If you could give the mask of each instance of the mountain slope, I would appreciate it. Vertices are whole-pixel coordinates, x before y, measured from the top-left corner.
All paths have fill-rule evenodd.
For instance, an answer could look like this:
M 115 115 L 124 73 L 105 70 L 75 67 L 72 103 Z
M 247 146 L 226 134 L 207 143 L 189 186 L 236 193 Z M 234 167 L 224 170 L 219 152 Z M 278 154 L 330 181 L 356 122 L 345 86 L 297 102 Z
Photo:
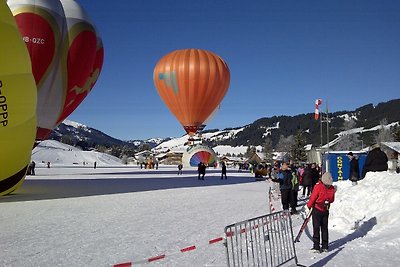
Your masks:
M 267 118 L 261 118 L 248 125 L 221 130 L 215 129 L 209 130 L 205 130 L 202 135 L 205 144 L 214 147 L 219 145 L 232 146 L 262 146 L 269 137 L 275 147 L 281 136 L 287 137 L 302 131 L 308 144 L 316 145 L 320 145 L 320 121 L 314 120 L 314 113 L 310 113 L 293 116 L 275 116 Z M 51 139 L 58 140 L 70 144 L 77 145 L 85 149 L 99 145 L 110 147 L 113 146 L 125 146 L 132 147 L 136 149 L 145 144 L 150 148 L 158 147 L 158 149 L 163 148 L 172 148 L 183 145 L 187 140 L 187 136 L 172 139 L 170 138 L 154 138 L 146 140 L 138 140 L 124 141 L 113 138 L 102 132 L 84 125 L 66 120 L 58 127 L 53 132 Z M 382 120 L 386 119 L 388 124 L 392 124 L 400 121 L 400 98 L 376 105 L 368 104 L 351 111 L 341 111 L 329 113 L 330 123 L 330 141 L 334 140 L 339 133 L 343 131 L 343 125 L 346 120 L 352 119 L 356 121 L 355 128 L 359 129 L 360 137 L 366 146 L 373 142 L 373 134 Z M 324 143 L 326 143 L 326 125 L 324 122 L 323 129 L 323 135 Z

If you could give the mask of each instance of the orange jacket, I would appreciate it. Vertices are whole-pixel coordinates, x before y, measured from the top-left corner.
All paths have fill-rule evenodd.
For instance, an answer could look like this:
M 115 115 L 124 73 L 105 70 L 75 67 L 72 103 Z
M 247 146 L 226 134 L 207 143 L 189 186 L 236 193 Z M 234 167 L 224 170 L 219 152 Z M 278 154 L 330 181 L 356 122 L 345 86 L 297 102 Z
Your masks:
M 320 211 L 327 211 L 329 206 L 326 205 L 325 202 L 326 201 L 330 203 L 334 202 L 335 192 L 335 191 L 333 186 L 325 186 L 321 181 L 317 183 L 313 189 L 312 193 L 308 202 L 307 206 L 310 210 L 313 206 Z

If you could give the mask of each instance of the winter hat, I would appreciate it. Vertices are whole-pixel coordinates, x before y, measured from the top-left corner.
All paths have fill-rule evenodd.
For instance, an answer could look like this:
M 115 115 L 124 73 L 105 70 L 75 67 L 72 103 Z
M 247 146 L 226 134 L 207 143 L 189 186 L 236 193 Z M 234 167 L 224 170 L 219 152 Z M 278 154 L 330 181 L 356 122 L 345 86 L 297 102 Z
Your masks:
M 332 177 L 330 173 L 331 172 L 327 172 L 323 174 L 321 180 L 324 185 L 328 185 L 328 186 L 332 185 L 333 181 Z
M 348 153 L 347 154 L 347 155 L 352 156 L 354 155 L 352 154 L 354 153 L 350 152 Z

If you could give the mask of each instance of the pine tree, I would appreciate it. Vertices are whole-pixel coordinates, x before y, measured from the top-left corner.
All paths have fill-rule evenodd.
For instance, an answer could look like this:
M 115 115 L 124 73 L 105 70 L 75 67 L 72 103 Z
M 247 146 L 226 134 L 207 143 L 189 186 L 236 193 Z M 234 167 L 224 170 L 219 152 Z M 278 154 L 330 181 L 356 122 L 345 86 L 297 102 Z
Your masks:
M 291 148 L 294 143 L 294 137 L 295 136 L 291 135 L 287 137 L 283 137 L 285 136 L 281 135 L 277 145 L 276 148 L 277 151 L 282 152 L 290 152 Z
M 355 128 L 356 124 L 357 123 L 353 120 L 347 120 L 349 121 L 344 121 L 343 126 L 343 130 L 345 131 L 341 137 L 340 135 L 340 139 L 339 141 L 334 147 L 335 150 L 360 150 L 361 148 L 361 144 L 362 144 L 358 133 L 354 133 L 351 131 Z
M 263 151 L 265 155 L 266 160 L 268 161 L 272 161 L 273 157 L 273 149 L 272 142 L 270 138 L 267 138 L 265 141 L 264 145 L 263 146 Z
M 399 142 L 400 142 L 400 126 L 398 125 L 396 125 L 392 130 L 392 134 L 394 138 L 394 141 Z
M 248 146 L 245 154 L 245 157 L 249 158 L 250 157 L 255 153 L 256 153 L 256 148 L 253 146 Z
M 380 121 L 380 127 L 377 134 L 374 135 L 374 139 L 375 143 L 388 142 L 393 142 L 394 140 L 394 138 L 391 133 L 390 129 L 387 126 L 386 128 L 387 124 L 388 124 L 386 119 L 384 119 Z
M 305 137 L 303 136 L 302 132 L 299 131 L 295 136 L 294 139 L 294 141 L 291 147 L 291 158 L 292 158 L 294 162 L 303 162 L 307 160 L 307 157 L 305 149 L 306 141 Z

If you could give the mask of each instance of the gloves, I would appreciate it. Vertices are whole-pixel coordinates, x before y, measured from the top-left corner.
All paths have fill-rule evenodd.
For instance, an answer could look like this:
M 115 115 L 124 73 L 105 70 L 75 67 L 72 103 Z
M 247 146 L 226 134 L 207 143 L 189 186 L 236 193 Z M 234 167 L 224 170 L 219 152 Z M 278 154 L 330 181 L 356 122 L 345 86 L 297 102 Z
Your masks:
M 308 205 L 304 205 L 301 211 L 306 214 L 309 214 L 310 210 L 307 206 Z

